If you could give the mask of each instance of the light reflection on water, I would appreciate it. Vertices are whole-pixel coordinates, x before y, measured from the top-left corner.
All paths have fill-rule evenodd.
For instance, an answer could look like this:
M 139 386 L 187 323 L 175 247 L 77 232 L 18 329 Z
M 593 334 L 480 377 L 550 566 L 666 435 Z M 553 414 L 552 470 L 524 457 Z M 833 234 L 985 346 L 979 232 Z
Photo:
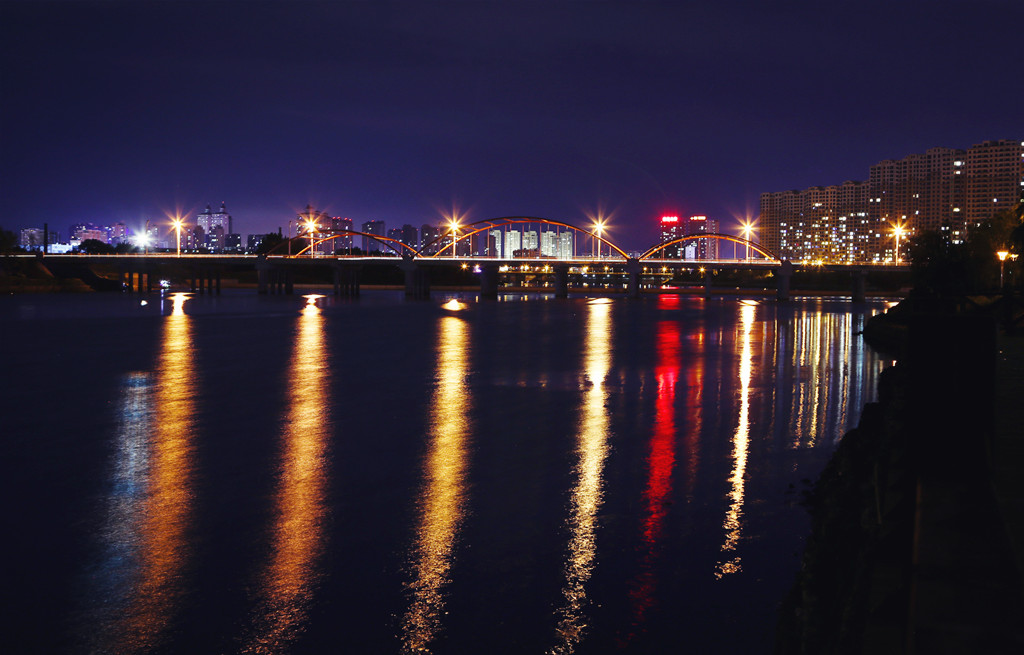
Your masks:
M 605 387 L 605 380 L 611 368 L 611 341 L 612 337 L 611 304 L 600 300 L 588 302 L 586 318 L 586 339 L 583 369 L 586 390 L 582 401 L 580 426 L 577 441 L 576 484 L 571 494 L 570 509 L 571 513 L 567 521 L 570 535 L 564 568 L 563 605 L 556 613 L 558 620 L 555 645 L 552 653 L 571 653 L 583 637 L 587 626 L 587 583 L 591 577 L 596 555 L 597 513 L 600 507 L 603 493 L 603 470 L 608 451 L 609 415 L 604 406 L 609 395 Z
M 287 414 L 284 421 L 275 508 L 276 519 L 272 531 L 271 557 L 259 579 L 258 606 L 254 614 L 254 630 L 242 652 L 267 653 L 285 652 L 288 646 L 305 628 L 318 581 L 321 576 L 320 561 L 325 550 L 324 519 L 327 510 L 324 499 L 328 476 L 327 443 L 333 431 L 331 412 L 329 355 L 324 342 L 324 321 L 316 301 L 324 296 L 309 295 L 299 318 L 288 384 Z
M 453 316 L 442 316 L 436 342 L 437 363 L 436 386 L 432 404 L 428 452 L 424 464 L 422 489 L 419 501 L 419 516 L 416 540 L 408 554 L 414 577 L 409 585 L 410 605 L 402 621 L 402 652 L 429 652 L 429 647 L 442 628 L 441 617 L 444 613 L 445 599 L 444 587 L 448 584 L 454 548 L 465 512 L 466 500 L 465 482 L 470 432 L 468 415 L 473 401 L 466 381 L 469 371 L 470 333 L 464 320 Z
M 161 350 L 154 361 L 106 373 L 121 382 L 117 421 L 93 439 L 114 455 L 99 476 L 108 485 L 100 516 L 80 518 L 103 551 L 93 572 L 88 647 L 93 652 L 157 651 L 198 645 L 212 632 L 223 640 L 209 652 L 319 652 L 354 634 L 366 652 L 451 652 L 501 639 L 508 652 L 665 652 L 659 645 L 734 639 L 734 635 L 698 636 L 707 597 L 731 608 L 735 589 L 757 594 L 767 567 L 798 549 L 803 509 L 783 506 L 786 483 L 815 475 L 838 437 L 871 398 L 882 364 L 856 336 L 864 318 L 842 307 L 700 300 L 667 296 L 637 303 L 613 300 L 529 303 L 341 304 L 314 298 L 299 312 L 294 298 L 266 298 L 267 313 L 249 300 L 234 324 L 207 300 L 181 295 L 141 345 Z M 230 379 L 231 363 L 252 346 L 220 337 L 221 359 L 207 341 L 226 327 L 254 339 L 256 347 L 280 354 L 266 368 L 267 379 L 238 391 L 271 408 L 247 425 L 259 447 L 213 457 L 234 425 L 198 399 L 220 386 L 199 387 L 210 371 Z M 196 534 L 199 527 L 236 520 L 216 500 L 227 460 L 274 485 L 272 501 L 241 512 L 239 531 L 266 549 L 217 579 L 229 592 L 214 595 L 228 606 L 219 615 L 201 602 L 211 583 L 197 573 L 218 568 L 211 543 L 224 532 Z M 514 554 L 490 549 L 496 519 L 516 535 Z M 381 427 L 380 414 L 400 405 L 410 413 Z M 781 518 L 792 534 L 782 540 L 763 524 Z M 401 368 L 381 355 L 401 342 Z M 708 626 L 733 623 L 707 608 Z M 769 607 L 783 589 L 757 599 Z M 377 370 L 387 373 L 387 387 L 374 383 Z M 515 617 L 500 616 L 509 604 L 522 612 Z M 505 512 L 515 502 L 530 510 Z
M 631 583 L 632 619 L 631 632 L 642 628 L 648 611 L 656 604 L 657 568 L 665 519 L 673 485 L 673 472 L 676 460 L 677 430 L 675 418 L 676 390 L 681 364 L 681 334 L 677 321 L 660 320 L 656 327 L 656 348 L 657 364 L 655 370 L 656 386 L 655 413 L 647 460 L 648 468 L 647 484 L 644 493 L 645 506 L 642 537 L 643 537 L 640 575 Z M 695 474 L 695 470 L 689 471 L 691 479 Z
M 731 490 L 729 494 L 730 504 L 723 525 L 727 535 L 720 551 L 724 554 L 735 552 L 741 534 L 746 470 L 750 435 L 750 388 L 752 373 L 752 333 L 756 310 L 755 303 L 742 303 L 740 307 L 739 344 L 741 350 L 738 375 L 740 386 L 740 397 L 736 431 L 733 436 L 733 467 L 729 479 Z M 719 563 L 716 569 L 716 578 L 741 570 L 741 556 L 735 555 L 731 560 Z
M 111 476 L 115 491 L 110 500 L 105 549 L 114 555 L 101 572 L 100 586 L 107 590 L 105 616 L 100 617 L 99 650 L 115 652 L 146 652 L 158 647 L 181 604 L 187 586 L 183 573 L 191 553 L 193 455 L 194 451 L 194 406 L 197 387 L 190 335 L 190 317 L 183 311 L 188 294 L 174 294 L 172 314 L 166 318 L 153 390 L 147 389 L 145 374 L 131 375 L 123 394 L 123 413 L 117 454 Z

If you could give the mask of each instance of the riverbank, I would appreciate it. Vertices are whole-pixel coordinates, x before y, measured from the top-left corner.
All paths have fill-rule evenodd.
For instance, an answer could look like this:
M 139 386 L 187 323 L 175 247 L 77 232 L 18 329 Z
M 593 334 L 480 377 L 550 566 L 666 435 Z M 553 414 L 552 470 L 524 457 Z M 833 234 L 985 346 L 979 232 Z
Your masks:
M 913 300 L 865 330 L 866 336 L 883 339 L 883 348 L 899 355 L 899 364 L 885 371 L 879 383 L 879 402 L 867 405 L 857 428 L 844 436 L 833 458 L 805 498 L 813 526 L 796 583 L 783 604 L 777 637 L 776 653 L 1024 653 L 1024 440 L 1020 426 L 1024 424 L 1024 337 L 997 331 L 995 317 L 982 311 L 958 313 L 911 310 Z

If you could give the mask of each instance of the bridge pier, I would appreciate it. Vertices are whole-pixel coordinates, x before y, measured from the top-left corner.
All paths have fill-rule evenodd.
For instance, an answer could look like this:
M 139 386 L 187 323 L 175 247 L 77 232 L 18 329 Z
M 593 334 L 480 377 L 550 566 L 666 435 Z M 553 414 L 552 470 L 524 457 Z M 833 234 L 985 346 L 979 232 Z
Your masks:
M 261 256 L 261 260 L 257 262 L 256 266 L 257 270 L 257 290 L 259 294 L 279 294 L 284 293 L 289 294 L 293 294 L 293 282 L 291 270 L 281 267 L 273 265 L 265 261 L 265 256 Z
M 627 279 L 627 297 L 635 299 L 640 298 L 640 285 L 641 269 L 639 260 L 636 258 L 630 258 L 626 260 L 625 270 Z
M 713 282 L 713 271 L 709 268 L 705 268 L 703 275 L 703 296 L 706 298 L 710 298 L 712 294 Z
M 790 289 L 791 279 L 793 272 L 793 264 L 788 260 L 783 260 L 776 271 L 777 283 L 776 300 L 780 302 L 785 302 L 790 300 Z
M 481 267 L 480 280 L 480 294 L 482 299 L 496 300 L 498 293 L 498 284 L 500 276 L 498 264 L 489 264 Z
M 568 298 L 568 288 L 569 266 L 565 265 L 557 265 L 553 267 L 555 296 L 557 298 Z
M 335 265 L 334 274 L 334 295 L 338 296 L 353 297 L 358 297 L 360 294 L 360 285 L 361 271 L 360 267 L 343 265 L 339 263 Z
M 400 267 L 404 273 L 405 283 L 405 295 L 407 298 L 420 299 L 428 299 L 430 296 L 430 290 L 429 275 L 427 270 L 416 263 L 411 255 L 403 255 Z
M 865 270 L 858 268 L 852 272 L 852 302 L 859 303 L 866 301 L 866 279 L 867 275 Z

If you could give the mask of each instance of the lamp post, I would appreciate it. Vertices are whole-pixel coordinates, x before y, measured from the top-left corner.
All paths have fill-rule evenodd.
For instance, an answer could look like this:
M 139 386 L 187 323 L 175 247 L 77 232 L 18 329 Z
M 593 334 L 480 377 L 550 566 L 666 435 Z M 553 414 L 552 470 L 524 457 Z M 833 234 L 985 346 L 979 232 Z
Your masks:
M 999 288 L 1002 293 L 1004 285 L 1004 264 L 1006 260 L 1010 253 L 1006 250 L 1001 250 L 996 252 L 996 256 L 998 257 L 1000 264 L 1000 283 Z
M 452 259 L 456 258 L 457 232 L 459 226 L 458 219 L 453 216 L 449 221 L 449 226 L 451 231 L 452 237 Z
M 305 224 L 310 240 L 310 258 L 313 259 L 315 254 L 314 245 L 315 230 L 319 227 L 311 216 L 308 216 Z
M 146 221 L 145 228 L 143 246 L 144 244 L 144 255 L 148 255 L 149 233 L 149 227 L 150 221 L 148 218 Z
M 601 255 L 601 243 L 602 245 L 601 237 L 603 233 L 605 225 L 603 220 L 597 219 L 593 224 L 593 233 L 592 231 L 593 238 L 596 244 L 597 252 L 597 259 L 600 259 Z
M 901 236 L 905 233 L 904 228 L 902 224 L 899 224 L 894 227 L 893 232 L 895 239 L 895 262 L 897 266 L 900 264 L 899 253 L 899 244 Z
M 745 260 L 749 260 L 750 239 L 751 235 L 754 230 L 753 225 L 748 222 L 742 224 L 742 233 L 746 242 L 745 244 Z
M 176 241 L 177 257 L 181 258 L 180 257 L 180 240 L 181 230 L 183 223 L 182 219 L 180 217 L 176 217 L 172 220 L 172 224 L 176 232 Z

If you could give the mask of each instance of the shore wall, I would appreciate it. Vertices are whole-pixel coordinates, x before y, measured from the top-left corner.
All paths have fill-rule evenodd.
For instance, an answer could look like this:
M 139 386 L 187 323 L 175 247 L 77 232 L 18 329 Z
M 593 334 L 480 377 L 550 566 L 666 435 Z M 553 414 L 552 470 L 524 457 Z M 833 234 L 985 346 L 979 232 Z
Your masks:
M 991 316 L 906 312 L 898 322 L 889 316 L 882 332 L 885 350 L 899 353 L 900 362 L 880 375 L 878 401 L 865 406 L 859 426 L 844 436 L 830 462 L 803 499 L 813 522 L 796 582 L 781 605 L 776 644 L 778 654 L 1023 652 L 1021 575 L 992 491 L 990 453 L 994 427 L 996 328 Z

